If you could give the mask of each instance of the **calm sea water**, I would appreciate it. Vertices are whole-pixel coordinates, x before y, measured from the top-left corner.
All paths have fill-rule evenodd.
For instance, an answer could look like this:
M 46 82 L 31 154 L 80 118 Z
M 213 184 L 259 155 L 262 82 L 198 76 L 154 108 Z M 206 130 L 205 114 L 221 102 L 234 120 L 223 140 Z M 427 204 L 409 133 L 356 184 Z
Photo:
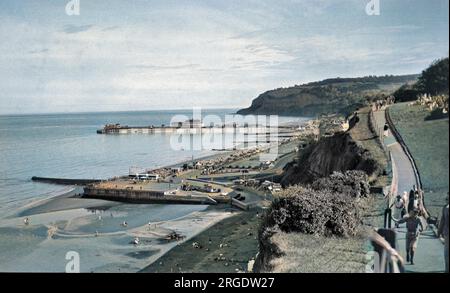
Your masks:
M 107 123 L 120 123 L 124 125 L 155 125 L 168 124 L 174 115 L 181 115 L 192 116 L 192 111 L 181 111 L 122 112 L 106 113 L 61 114 L 38 115 L 0 116 L 0 218 L 33 200 L 50 196 L 62 190 L 64 186 L 32 182 L 31 176 L 41 176 L 71 178 L 107 178 L 128 173 L 129 167 L 134 166 L 146 168 L 154 168 L 177 163 L 188 159 L 211 154 L 211 151 L 177 151 L 170 148 L 170 135 L 99 135 L 95 131 Z M 203 110 L 202 115 L 217 115 L 221 117 L 236 111 L 228 109 L 218 109 L 216 110 Z M 283 118 L 282 121 L 305 120 L 300 118 Z

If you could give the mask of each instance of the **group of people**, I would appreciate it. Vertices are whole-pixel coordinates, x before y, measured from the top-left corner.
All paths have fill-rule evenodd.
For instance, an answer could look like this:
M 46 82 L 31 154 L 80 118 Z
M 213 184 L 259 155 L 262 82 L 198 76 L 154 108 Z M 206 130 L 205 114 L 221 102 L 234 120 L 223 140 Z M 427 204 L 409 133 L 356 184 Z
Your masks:
M 400 213 L 400 219 L 394 219 L 396 228 L 398 228 L 401 223 L 406 223 L 407 232 L 406 235 L 406 261 L 414 265 L 414 257 L 417 246 L 418 237 L 424 228 L 421 218 L 426 219 L 429 217 L 423 205 L 423 191 L 420 190 L 414 185 L 410 192 L 405 191 L 402 196 L 398 194 L 394 203 L 395 207 Z
M 416 188 L 416 186 L 413 186 L 409 193 L 405 191 L 402 196 L 398 194 L 393 204 L 400 214 L 400 219 L 394 219 L 396 228 L 398 228 L 400 224 L 406 223 L 406 261 L 413 265 L 414 265 L 414 258 L 417 247 L 417 243 L 420 233 L 425 229 L 424 224 L 428 221 L 429 215 L 424 206 L 423 195 L 423 191 Z M 449 233 L 448 202 L 448 192 L 447 194 L 447 204 L 443 209 L 440 222 L 439 220 L 438 236 L 444 238 L 445 244 L 444 250 L 445 258 L 445 271 L 448 272 L 448 256 L 449 242 L 448 237 Z
M 378 111 L 384 109 L 382 108 L 388 105 L 391 105 L 395 103 L 395 97 L 391 95 L 383 99 L 379 99 L 372 103 L 372 111 Z
M 406 214 L 410 214 L 411 212 L 415 211 L 419 214 L 417 215 L 422 217 L 426 220 L 429 216 L 424 206 L 423 201 L 423 191 L 418 189 L 414 184 L 412 189 L 408 192 L 404 191 L 403 195 L 397 195 L 394 204 L 396 208 L 400 213 L 402 219 Z

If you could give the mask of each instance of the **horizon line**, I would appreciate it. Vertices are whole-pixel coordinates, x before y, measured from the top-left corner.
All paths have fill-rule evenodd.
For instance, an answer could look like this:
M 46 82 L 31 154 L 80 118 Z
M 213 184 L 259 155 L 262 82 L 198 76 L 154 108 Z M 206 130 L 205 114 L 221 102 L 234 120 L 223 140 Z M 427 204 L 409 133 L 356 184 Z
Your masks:
M 187 111 L 191 110 L 195 108 L 199 108 L 207 110 L 237 110 L 242 108 L 240 107 L 201 107 L 196 106 L 188 108 L 169 108 L 165 109 L 133 110 L 119 110 L 101 111 L 103 110 L 95 111 L 76 111 L 70 112 L 72 111 L 62 112 L 41 112 L 9 113 L 0 113 L 0 117 L 3 116 L 22 116 L 45 115 L 51 115 L 72 114 L 87 114 L 110 113 L 119 113 L 136 112 L 134 113 L 143 112 L 147 112 L 170 111 L 181 111 L 185 110 Z

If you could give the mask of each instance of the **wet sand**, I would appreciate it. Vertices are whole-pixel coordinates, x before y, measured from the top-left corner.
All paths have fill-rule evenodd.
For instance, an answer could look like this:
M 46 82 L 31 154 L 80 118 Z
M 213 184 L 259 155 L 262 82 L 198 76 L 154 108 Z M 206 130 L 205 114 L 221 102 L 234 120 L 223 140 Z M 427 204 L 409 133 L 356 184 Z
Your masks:
M 257 233 L 260 221 L 261 210 L 255 210 L 247 212 L 234 212 L 234 215 L 219 222 L 208 229 L 189 240 L 183 243 L 178 245 L 164 255 L 155 262 L 144 269 L 140 272 L 147 273 L 161 272 L 166 273 L 186 272 L 209 273 L 224 273 L 247 272 L 249 261 L 255 258 L 258 252 L 258 246 Z
M 66 263 L 65 255 L 69 250 L 80 253 L 81 272 L 128 272 L 147 271 L 169 272 L 177 270 L 195 272 L 227 272 L 246 271 L 248 262 L 255 257 L 258 250 L 256 236 L 259 223 L 256 210 L 248 212 L 240 212 L 228 205 L 209 206 L 201 205 L 174 205 L 130 204 L 79 197 L 82 190 L 78 187 L 71 190 L 64 189 L 61 194 L 30 203 L 11 216 L 0 221 L 0 247 L 4 248 L 0 253 L 0 271 L 9 272 L 64 272 Z M 180 241 L 167 241 L 167 235 L 174 232 L 184 236 Z M 198 249 L 191 248 L 193 242 L 201 243 L 202 248 Z M 206 158 L 210 159 L 225 155 L 224 151 Z M 258 201 L 261 199 L 249 194 L 246 198 Z M 133 245 L 133 239 L 139 237 L 139 245 Z M 28 217 L 31 223 L 25 226 L 24 221 Z M 127 227 L 122 226 L 123 221 L 128 223 Z
M 125 205 L 113 206 L 105 211 L 89 211 L 85 209 L 76 209 L 38 214 L 30 216 L 31 222 L 28 226 L 23 223 L 24 217 L 12 218 L 1 222 L 0 229 L 0 245 L 4 248 L 0 253 L 0 270 L 6 272 L 64 272 L 66 263 L 65 254 L 69 251 L 75 251 L 80 253 L 81 272 L 136 272 L 149 265 L 171 249 L 190 239 L 215 224 L 232 215 L 227 207 L 208 209 L 204 206 L 167 206 L 161 211 L 152 205 Z M 183 236 L 180 241 L 168 241 L 167 235 L 174 232 Z M 163 214 L 167 214 L 169 210 L 174 210 L 173 216 L 180 215 L 180 217 L 164 219 Z M 139 244 L 135 245 L 132 240 L 139 237 Z M 128 221 L 127 228 L 120 224 L 124 221 Z M 151 211 L 158 212 L 150 218 Z

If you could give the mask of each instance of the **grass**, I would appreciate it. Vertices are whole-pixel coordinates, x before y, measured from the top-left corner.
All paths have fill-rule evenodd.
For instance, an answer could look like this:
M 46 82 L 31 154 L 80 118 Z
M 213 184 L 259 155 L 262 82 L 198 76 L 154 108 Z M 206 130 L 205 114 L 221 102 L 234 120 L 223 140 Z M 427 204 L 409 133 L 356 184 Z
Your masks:
M 372 158 L 378 162 L 381 169 L 385 171 L 388 167 L 388 161 L 387 156 L 385 152 L 382 147 L 377 135 L 373 133 L 370 129 L 369 123 L 369 119 L 370 109 L 367 107 L 358 111 L 359 122 L 350 130 L 350 134 L 353 139 L 362 147 L 370 152 Z M 381 174 L 374 174 L 370 180 L 374 186 L 384 186 L 388 184 L 389 179 Z
M 356 237 L 346 238 L 317 236 L 298 233 L 291 233 L 277 232 L 270 240 L 285 254 L 280 257 L 271 260 L 272 272 L 277 273 L 331 273 L 335 272 L 344 273 L 364 273 L 366 264 L 365 257 L 366 252 L 364 247 L 365 237 Z
M 331 273 L 335 272 L 346 273 L 364 273 L 367 264 L 366 253 L 372 248 L 368 240 L 368 236 L 367 232 L 372 229 L 383 226 L 383 213 L 385 206 L 385 202 L 382 195 L 378 194 L 362 200 L 361 207 L 363 214 L 362 224 L 359 228 L 359 232 L 356 236 L 344 238 L 345 237 L 330 237 L 296 233 L 277 232 L 269 240 L 278 248 L 282 255 L 274 258 L 270 261 L 271 272 L 284 273 Z M 375 134 L 370 131 L 369 124 L 369 111 L 367 108 L 359 111 L 359 122 L 349 133 L 355 141 L 370 152 L 372 157 L 379 163 L 381 168 L 384 169 L 388 167 L 387 157 Z M 385 176 L 374 176 L 372 183 L 376 186 L 384 186 L 389 179 Z
M 372 249 L 371 245 L 368 240 L 368 232 L 373 228 L 382 226 L 382 210 L 384 206 L 384 202 L 381 197 L 376 195 L 365 199 L 361 203 L 361 208 L 364 209 L 363 216 L 363 223 L 360 227 L 357 235 L 351 237 L 321 236 L 299 233 L 287 233 L 279 231 L 272 236 L 269 240 L 278 248 L 282 255 L 270 260 L 271 272 L 280 273 L 364 273 L 367 262 L 366 255 L 368 251 Z
M 432 216 L 440 216 L 442 207 L 445 203 L 445 199 L 449 188 L 449 121 L 448 116 L 440 119 L 430 119 L 431 113 L 422 106 L 410 106 L 406 103 L 399 103 L 391 107 L 390 111 L 391 117 L 397 128 L 403 138 L 416 162 L 421 178 L 425 195 L 425 204 Z

